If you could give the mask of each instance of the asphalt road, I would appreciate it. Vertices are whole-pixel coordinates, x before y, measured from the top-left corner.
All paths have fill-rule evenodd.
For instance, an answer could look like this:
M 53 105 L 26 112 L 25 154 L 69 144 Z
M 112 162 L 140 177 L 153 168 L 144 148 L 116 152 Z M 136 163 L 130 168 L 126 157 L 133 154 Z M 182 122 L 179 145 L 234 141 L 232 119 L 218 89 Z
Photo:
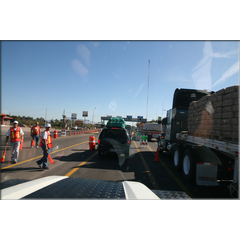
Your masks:
M 129 159 L 119 158 L 114 155 L 105 156 L 101 159 L 97 153 L 97 147 L 98 133 L 88 133 L 63 137 L 53 138 L 54 149 L 51 153 L 51 157 L 56 163 L 52 164 L 48 161 L 49 170 L 43 170 L 38 167 L 36 163 L 42 156 L 42 149 L 30 148 L 30 144 L 31 138 L 26 136 L 23 144 L 23 148 L 20 152 L 19 160 L 17 164 L 10 164 L 10 158 L 9 147 L 7 148 L 6 159 L 4 163 L 0 163 L 1 173 L 1 189 L 13 185 L 26 181 L 36 179 L 47 176 L 57 175 L 81 178 L 120 181 L 128 180 L 141 182 L 151 189 L 155 189 L 175 191 L 182 191 L 186 193 L 193 199 L 231 199 L 226 185 L 223 181 L 218 187 L 207 187 L 197 186 L 193 183 L 189 183 L 182 177 L 181 172 L 176 172 L 173 167 L 173 161 L 170 155 L 166 153 L 160 154 L 158 163 L 154 161 L 157 147 L 157 142 L 153 140 L 153 142 L 149 142 L 147 147 L 141 149 L 139 142 L 133 140 L 131 144 L 130 155 Z M 95 136 L 96 142 L 96 146 L 95 150 L 89 150 L 89 136 Z M 1 155 L 5 146 L 1 141 Z

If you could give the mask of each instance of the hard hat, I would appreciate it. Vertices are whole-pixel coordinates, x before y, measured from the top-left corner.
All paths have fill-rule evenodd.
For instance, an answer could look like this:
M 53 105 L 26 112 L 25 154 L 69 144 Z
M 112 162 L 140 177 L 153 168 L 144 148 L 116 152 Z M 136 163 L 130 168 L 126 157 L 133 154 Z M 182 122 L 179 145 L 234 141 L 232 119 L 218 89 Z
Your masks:
M 44 127 L 48 128 L 46 127 L 51 127 L 51 125 L 50 124 L 46 124 L 47 125 Z
M 13 124 L 16 124 L 14 123 L 18 124 L 18 121 L 14 121 Z

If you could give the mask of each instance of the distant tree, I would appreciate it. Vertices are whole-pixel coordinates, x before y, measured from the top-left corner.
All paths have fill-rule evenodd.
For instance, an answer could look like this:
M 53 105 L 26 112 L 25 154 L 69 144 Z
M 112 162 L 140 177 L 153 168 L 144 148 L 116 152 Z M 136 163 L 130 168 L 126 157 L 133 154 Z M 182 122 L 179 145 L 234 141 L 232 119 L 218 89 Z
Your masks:
M 167 118 L 163 118 L 162 120 L 162 124 L 166 125 L 167 121 Z

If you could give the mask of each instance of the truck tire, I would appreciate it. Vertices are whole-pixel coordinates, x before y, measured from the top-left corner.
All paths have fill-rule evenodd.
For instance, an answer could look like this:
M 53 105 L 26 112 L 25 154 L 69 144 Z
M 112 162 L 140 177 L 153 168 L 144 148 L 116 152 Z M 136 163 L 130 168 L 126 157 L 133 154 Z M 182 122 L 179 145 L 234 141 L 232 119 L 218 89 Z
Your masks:
M 196 173 L 196 162 L 194 160 L 192 151 L 190 149 L 186 149 L 183 154 L 182 161 L 182 172 L 185 179 L 190 182 L 193 181 L 194 181 Z
M 181 150 L 178 145 L 175 145 L 173 152 L 173 159 L 174 167 L 176 171 L 180 171 L 182 166 L 182 154 Z

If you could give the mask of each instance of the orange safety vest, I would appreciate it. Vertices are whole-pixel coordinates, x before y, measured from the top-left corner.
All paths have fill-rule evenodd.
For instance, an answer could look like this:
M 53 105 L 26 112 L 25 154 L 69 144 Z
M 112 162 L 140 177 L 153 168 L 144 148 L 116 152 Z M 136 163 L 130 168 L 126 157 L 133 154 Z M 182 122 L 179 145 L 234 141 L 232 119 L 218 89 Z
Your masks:
M 31 129 L 34 135 L 39 135 L 40 131 L 40 127 L 38 126 L 33 126 L 32 129 Z
M 13 127 L 10 128 L 11 134 L 11 141 L 14 142 L 19 142 L 20 140 L 20 127 L 17 127 L 16 132 Z
M 45 130 L 44 132 L 47 132 L 48 136 L 47 139 L 47 143 L 49 148 L 53 147 L 52 143 L 52 139 L 50 133 L 50 132 Z M 43 143 L 43 138 L 41 137 L 40 147 L 42 147 L 42 145 L 44 142 Z

